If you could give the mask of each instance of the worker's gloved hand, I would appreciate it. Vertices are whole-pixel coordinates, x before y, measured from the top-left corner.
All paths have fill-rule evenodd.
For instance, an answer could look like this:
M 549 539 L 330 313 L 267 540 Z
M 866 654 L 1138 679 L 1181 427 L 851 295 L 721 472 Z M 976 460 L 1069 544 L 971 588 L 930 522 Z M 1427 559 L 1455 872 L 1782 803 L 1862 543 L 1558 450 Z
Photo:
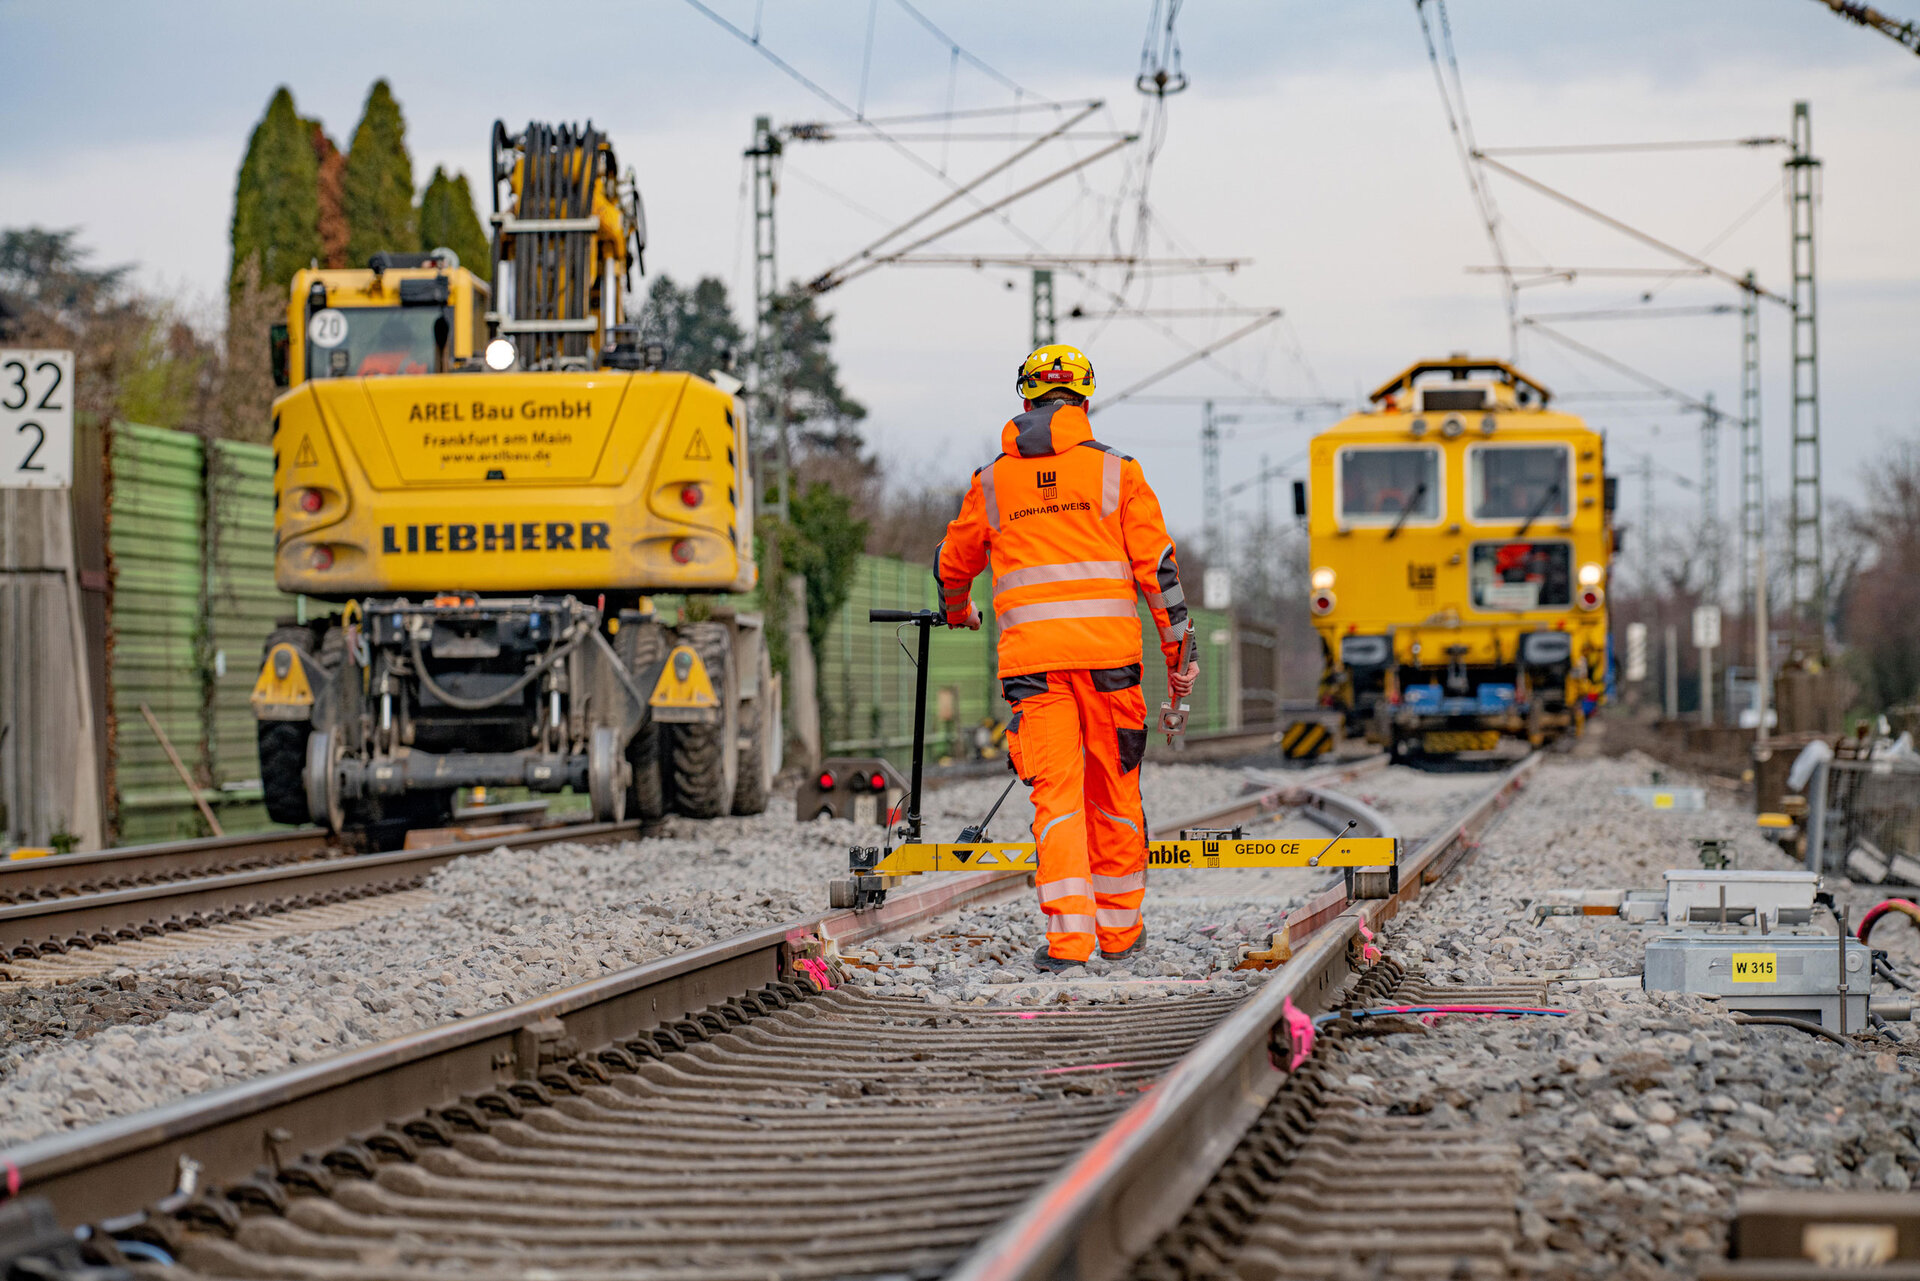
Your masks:
M 951 612 L 947 616 L 949 628 L 965 628 L 969 630 L 977 631 L 981 628 L 983 619 L 978 607 L 970 602 L 963 618 Z
M 1199 663 L 1195 660 L 1190 662 L 1185 671 L 1178 673 L 1169 672 L 1168 677 L 1169 691 L 1174 701 L 1183 700 L 1190 695 L 1197 681 L 1199 670 Z

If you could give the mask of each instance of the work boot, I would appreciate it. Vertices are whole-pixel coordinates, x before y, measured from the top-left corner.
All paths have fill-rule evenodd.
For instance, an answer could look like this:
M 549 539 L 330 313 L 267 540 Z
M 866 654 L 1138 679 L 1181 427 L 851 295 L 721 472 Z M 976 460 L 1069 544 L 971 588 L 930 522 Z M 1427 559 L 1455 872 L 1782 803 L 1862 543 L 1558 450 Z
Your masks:
M 1120 961 L 1134 956 L 1142 950 L 1146 937 L 1146 931 L 1143 925 L 1141 932 L 1132 943 L 1122 950 L 1115 952 L 1111 952 L 1102 948 L 1099 953 L 1103 959 L 1109 961 Z
M 1084 968 L 1085 961 L 1053 957 L 1050 952 L 1048 944 L 1043 942 L 1038 946 L 1034 955 L 1034 963 L 1037 968 L 1045 972 L 1059 973 L 1074 968 Z

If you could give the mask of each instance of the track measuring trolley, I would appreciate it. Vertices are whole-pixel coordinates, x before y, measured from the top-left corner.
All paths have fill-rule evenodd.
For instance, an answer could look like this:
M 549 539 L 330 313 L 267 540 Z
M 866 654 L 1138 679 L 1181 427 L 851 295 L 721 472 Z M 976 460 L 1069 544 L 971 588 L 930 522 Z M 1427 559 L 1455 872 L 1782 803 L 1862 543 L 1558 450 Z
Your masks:
M 884 845 L 851 847 L 848 876 L 830 882 L 830 907 L 862 909 L 878 907 L 901 878 L 929 873 L 984 872 L 1032 875 L 1038 871 L 1038 843 L 1031 841 L 991 840 L 987 828 L 1018 778 L 1010 782 L 983 820 L 962 830 L 953 842 L 925 841 L 921 813 L 928 672 L 932 628 L 946 624 L 937 610 L 874 610 L 869 611 L 870 622 L 915 626 L 917 630 L 916 684 L 911 771 L 905 815 L 887 827 Z M 1351 835 L 1352 823 L 1332 838 L 1246 837 L 1240 828 L 1183 830 L 1177 840 L 1147 840 L 1147 867 L 1153 869 L 1339 868 L 1344 874 L 1349 898 L 1388 898 L 1398 891 L 1399 842 L 1397 838 Z

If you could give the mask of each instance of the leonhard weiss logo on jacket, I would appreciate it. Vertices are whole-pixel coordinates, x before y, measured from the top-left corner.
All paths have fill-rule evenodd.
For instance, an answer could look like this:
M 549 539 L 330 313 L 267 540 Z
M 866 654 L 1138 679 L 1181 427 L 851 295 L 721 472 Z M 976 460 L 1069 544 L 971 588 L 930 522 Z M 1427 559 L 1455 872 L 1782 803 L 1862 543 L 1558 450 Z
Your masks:
M 1056 477 L 1058 473 L 1050 471 L 1042 471 L 1037 473 L 1037 480 L 1040 496 L 1043 501 L 1053 501 L 1057 496 Z

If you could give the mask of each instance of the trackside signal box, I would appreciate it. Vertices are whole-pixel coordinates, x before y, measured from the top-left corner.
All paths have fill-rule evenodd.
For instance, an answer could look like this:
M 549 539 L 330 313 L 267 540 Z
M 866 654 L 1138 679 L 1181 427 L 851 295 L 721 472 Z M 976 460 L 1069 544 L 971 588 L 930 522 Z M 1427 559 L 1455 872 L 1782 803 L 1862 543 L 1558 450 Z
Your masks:
M 796 792 L 796 819 L 803 822 L 822 817 L 847 819 L 862 824 L 887 826 L 890 812 L 900 804 L 909 789 L 906 781 L 891 763 L 880 757 L 828 757 L 813 775 L 803 780 Z

